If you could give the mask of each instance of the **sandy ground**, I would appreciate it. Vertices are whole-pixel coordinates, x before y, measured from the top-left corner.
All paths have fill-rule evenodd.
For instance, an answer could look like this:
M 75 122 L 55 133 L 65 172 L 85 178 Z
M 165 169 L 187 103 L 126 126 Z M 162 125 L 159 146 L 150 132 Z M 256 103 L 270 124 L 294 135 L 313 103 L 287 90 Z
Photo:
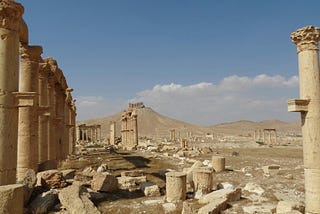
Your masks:
M 217 145 L 208 143 L 198 143 L 196 147 L 211 147 L 212 152 L 194 157 L 173 157 L 174 152 L 156 152 L 140 151 L 132 152 L 118 151 L 110 153 L 99 150 L 91 149 L 88 155 L 83 156 L 80 160 L 70 161 L 66 164 L 64 164 L 64 168 L 77 168 L 81 170 L 87 166 L 93 166 L 95 169 L 103 163 L 107 164 L 109 169 L 115 176 L 119 176 L 122 171 L 137 169 L 141 169 L 145 171 L 147 175 L 147 180 L 154 182 L 161 188 L 162 197 L 145 197 L 141 191 L 130 192 L 128 191 L 118 191 L 114 193 L 101 193 L 94 202 L 102 213 L 150 213 L 154 214 L 159 213 L 165 213 L 163 206 L 165 197 L 165 178 L 161 172 L 162 170 L 171 169 L 181 171 L 185 168 L 191 166 L 193 161 L 198 160 L 202 161 L 211 160 L 212 154 L 226 157 L 226 171 L 214 174 L 213 179 L 214 187 L 223 182 L 227 182 L 237 187 L 242 188 L 242 199 L 234 204 L 227 210 L 223 213 L 245 213 L 242 208 L 253 206 L 264 206 L 275 207 L 280 200 L 286 200 L 304 202 L 304 196 L 302 150 L 301 145 L 291 145 L 270 147 L 266 145 L 261 146 L 253 142 L 248 142 L 240 145 L 234 142 L 225 143 Z M 279 165 L 280 169 L 277 173 L 270 176 L 266 176 L 261 168 L 268 165 Z M 245 191 L 244 188 L 249 183 L 253 183 L 263 190 L 263 193 L 256 193 Z M 177 204 L 178 209 L 175 213 L 181 213 L 181 204 Z

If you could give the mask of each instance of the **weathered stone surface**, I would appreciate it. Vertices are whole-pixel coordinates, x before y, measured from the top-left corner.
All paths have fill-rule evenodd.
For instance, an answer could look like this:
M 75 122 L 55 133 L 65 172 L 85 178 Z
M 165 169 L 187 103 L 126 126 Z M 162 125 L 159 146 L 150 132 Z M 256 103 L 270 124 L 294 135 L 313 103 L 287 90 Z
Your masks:
M 265 192 L 263 188 L 261 188 L 258 184 L 250 182 L 251 183 L 247 183 L 243 190 L 245 190 L 249 192 L 255 193 L 261 196 L 264 192 Z
M 247 206 L 243 206 L 242 208 L 245 213 L 254 214 L 258 214 L 256 213 L 263 214 L 271 214 L 275 213 L 276 209 L 276 206 L 272 204 L 262 204 L 260 205 L 255 205 Z
M 174 203 L 165 203 L 161 206 L 163 207 L 164 214 L 173 214 L 177 212 L 177 208 L 178 208 L 176 204 Z
M 61 172 L 57 170 L 50 170 L 46 171 L 40 172 L 37 174 L 37 186 L 44 186 L 50 188 L 62 188 L 66 186 L 67 186 L 66 180 L 64 178 L 62 172 Z
M 205 195 L 211 192 L 212 190 L 212 169 L 207 167 L 198 167 L 200 168 L 195 168 L 193 171 L 193 178 L 194 186 L 195 198 L 198 199 L 204 195 Z
M 166 173 L 166 200 L 169 202 L 175 202 L 180 200 L 184 200 L 186 197 L 186 173 L 180 172 L 170 172 Z
M 241 196 L 241 189 L 239 188 L 237 189 L 230 190 L 228 189 L 223 189 L 215 191 L 212 192 L 204 196 L 199 199 L 199 203 L 204 204 L 209 203 L 216 200 L 220 198 L 227 199 L 227 202 L 231 202 L 240 200 Z
M 138 190 L 140 184 L 147 181 L 146 176 L 133 177 L 123 176 L 121 177 L 117 177 L 118 181 L 118 185 L 119 189 L 127 190 L 132 191 Z
M 265 175 L 270 176 L 271 174 L 271 176 L 275 175 L 279 173 L 280 166 L 278 165 L 269 165 L 267 166 L 263 166 L 262 169 Z
M 108 168 L 107 164 L 102 164 L 97 168 L 97 172 L 99 173 L 106 172 Z
M 118 189 L 118 181 L 113 175 L 107 174 L 98 173 L 93 176 L 93 180 L 91 182 L 91 188 L 95 191 L 111 192 L 114 191 Z
M 52 160 L 48 160 L 40 164 L 39 165 L 39 171 L 45 171 L 55 169 L 57 169 L 57 165 L 56 161 Z
M 68 170 L 63 170 L 61 171 L 63 175 L 63 176 L 66 180 L 69 179 L 73 179 L 75 175 L 76 171 L 77 170 L 71 169 L 66 169 Z
M 199 204 L 196 200 L 187 200 L 183 202 L 183 205 L 182 214 L 193 214 L 197 213 L 199 209 L 203 206 L 203 204 Z
M 23 202 L 24 204 L 23 197 L 24 193 L 23 186 L 22 184 L 14 184 L 10 185 L 6 185 L 0 186 L 0 209 L 1 213 L 8 214 L 22 214 L 23 212 Z
M 233 190 L 234 188 L 234 187 L 231 183 L 225 182 L 221 183 L 220 182 L 217 186 L 217 189 L 226 189 Z
M 161 196 L 160 190 L 158 186 L 158 185 L 155 184 L 151 182 L 144 182 L 140 184 L 140 188 L 144 193 L 144 195 L 148 197 L 152 197 Z
M 59 203 L 58 196 L 58 191 L 53 189 L 49 191 L 41 194 L 36 197 L 31 203 L 29 206 L 29 211 L 32 213 L 40 214 L 44 214 L 48 213 L 48 211 L 52 209 L 55 205 Z
M 277 214 L 291 213 L 292 212 L 295 210 L 300 212 L 304 213 L 305 209 L 304 205 L 298 202 L 290 201 L 280 201 L 277 206 L 276 209 Z
M 220 214 L 221 211 L 226 209 L 227 207 L 227 199 L 221 198 L 219 198 L 202 207 L 198 210 L 198 214 Z
M 24 204 L 26 205 L 28 203 L 33 191 L 33 189 L 36 183 L 37 179 L 35 171 L 31 169 L 30 169 L 28 170 L 27 170 L 24 177 L 22 181 L 22 184 L 24 184 Z
M 76 185 L 72 185 L 68 187 L 61 190 L 58 195 L 60 201 L 63 206 L 67 209 L 68 213 L 73 214 L 89 214 L 87 213 L 94 214 L 100 214 L 100 212 L 89 199 L 87 195 L 86 196 L 84 187 Z
M 194 189 L 193 176 L 193 171 L 194 169 L 202 166 L 202 162 L 201 161 L 197 161 L 186 171 L 187 177 L 187 184 L 190 184 L 192 189 L 193 187 Z
M 91 174 L 89 175 L 82 172 L 78 172 L 80 173 L 76 173 L 75 177 L 74 175 L 74 180 L 79 182 L 85 185 L 90 185 L 91 183 L 92 178 L 93 180 L 93 175 Z
M 130 171 L 125 171 L 121 172 L 121 177 L 138 177 L 145 176 L 145 172 L 142 170 L 134 170 Z

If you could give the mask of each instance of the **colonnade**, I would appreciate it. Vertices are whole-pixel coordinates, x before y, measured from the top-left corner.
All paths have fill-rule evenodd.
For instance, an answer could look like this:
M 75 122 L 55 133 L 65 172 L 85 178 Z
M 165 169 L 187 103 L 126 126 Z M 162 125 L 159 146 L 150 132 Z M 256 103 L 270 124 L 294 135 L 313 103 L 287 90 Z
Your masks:
M 74 142 L 76 110 L 75 103 L 71 95 L 72 89 L 68 87 L 66 80 L 56 61 L 52 58 L 47 58 L 43 59 L 41 55 L 44 49 L 40 46 L 30 46 L 28 39 L 28 28 L 22 17 L 24 10 L 22 5 L 11 0 L 1 0 L 0 5 L 0 114 L 0 185 L 14 184 L 18 181 L 23 179 L 27 170 L 32 169 L 38 172 L 38 166 L 43 163 L 49 160 L 56 162 L 65 158 L 73 151 Z
M 277 144 L 277 133 L 276 129 L 257 129 L 259 130 L 254 130 L 253 135 L 253 137 L 254 141 L 258 141 L 267 142 L 269 144 Z M 268 138 L 265 136 L 268 135 Z
M 77 127 L 77 141 L 94 142 L 101 142 L 101 125 L 96 125 L 98 124 L 92 125 L 90 125 L 82 124 Z

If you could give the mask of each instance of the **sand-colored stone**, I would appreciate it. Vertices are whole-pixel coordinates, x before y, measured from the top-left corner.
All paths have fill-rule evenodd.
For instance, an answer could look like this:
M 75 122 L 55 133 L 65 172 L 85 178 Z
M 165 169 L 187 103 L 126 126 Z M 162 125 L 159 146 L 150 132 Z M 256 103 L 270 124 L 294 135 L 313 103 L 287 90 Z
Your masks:
M 22 16 L 24 9 L 21 4 L 11 1 L 1 1 L 0 8 L 0 84 L 0 89 L 1 93 L 0 98 L 0 170 L 0 185 L 12 184 L 16 182 L 17 149 L 18 112 L 15 94 L 18 90 L 19 51 L 19 30 L 22 20 Z
M 24 193 L 22 184 L 14 184 L 10 185 L 6 185 L 0 186 L 0 212 L 4 214 L 22 214 L 23 212 L 23 203 L 24 205 L 23 197 Z
M 301 112 L 301 123 L 303 139 L 303 152 L 304 164 L 305 186 L 305 195 L 306 213 L 320 213 L 320 149 L 319 145 L 320 137 L 320 129 L 319 125 L 320 121 L 320 81 L 319 58 L 319 52 L 318 43 L 320 36 L 320 29 L 313 26 L 308 26 L 301 28 L 291 34 L 291 41 L 297 46 L 299 70 L 300 94 L 300 99 L 289 100 L 288 105 L 288 111 L 294 111 Z
M 38 46 L 33 46 L 21 45 L 20 48 L 21 61 L 20 64 L 20 79 L 19 92 L 18 99 L 20 100 L 19 105 L 19 114 L 18 137 L 17 174 L 17 179 L 19 180 L 23 179 L 25 172 L 29 169 L 38 170 L 39 157 L 38 130 L 39 126 L 38 113 L 38 77 L 40 57 L 42 53 L 42 47 Z
M 181 172 L 177 172 L 173 171 L 174 172 L 170 172 L 166 173 L 166 199 L 168 202 L 172 202 L 181 200 L 185 200 L 186 196 L 186 173 Z
M 221 172 L 225 170 L 225 158 L 220 156 L 212 156 L 212 166 L 215 171 L 215 172 L 219 173 L 217 172 Z
M 115 145 L 116 130 L 116 124 L 113 120 L 111 123 L 110 121 L 110 145 Z
M 121 124 L 121 135 L 122 145 L 123 149 L 127 150 L 131 150 L 135 149 L 138 144 L 138 122 L 137 118 L 138 116 L 135 109 L 130 108 L 130 104 L 129 106 L 129 109 L 125 110 L 122 115 Z
M 193 171 L 193 176 L 194 188 L 195 198 L 198 199 L 204 195 L 205 195 L 211 192 L 212 190 L 213 184 L 212 169 L 207 167 L 198 167 L 200 168 L 195 168 Z

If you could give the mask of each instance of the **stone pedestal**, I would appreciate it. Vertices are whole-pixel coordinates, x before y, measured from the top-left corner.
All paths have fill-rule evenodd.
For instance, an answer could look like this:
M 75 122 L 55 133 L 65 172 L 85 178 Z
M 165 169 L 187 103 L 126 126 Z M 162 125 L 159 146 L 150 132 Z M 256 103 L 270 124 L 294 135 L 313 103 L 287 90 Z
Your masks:
M 42 53 L 42 48 L 39 46 L 31 46 L 21 45 L 20 48 L 21 61 L 20 64 L 20 80 L 19 93 L 20 91 L 19 99 L 25 100 L 31 100 L 27 103 L 19 103 L 19 115 L 18 138 L 18 145 L 17 168 L 17 179 L 22 180 L 26 171 L 29 169 L 38 170 L 39 157 L 38 156 L 38 125 L 39 127 L 38 118 L 38 77 L 40 56 Z
M 186 196 L 186 173 L 180 172 L 170 172 L 166 173 L 166 199 L 168 202 L 172 202 L 181 200 L 185 200 Z
M 212 156 L 212 166 L 216 173 L 217 172 L 221 172 L 225 170 L 225 158 L 220 156 Z
M 205 195 L 209 193 L 212 191 L 212 181 L 213 177 L 212 176 L 212 169 L 207 167 L 202 167 L 198 168 L 195 168 L 193 171 L 193 176 L 194 188 L 195 198 L 198 199 L 204 195 Z
M 19 59 L 19 35 L 18 31 L 22 19 L 23 7 L 19 4 L 12 1 L 2 1 L 0 7 L 0 75 L 0 152 L 0 185 L 12 184 L 16 182 L 17 149 L 18 110 L 14 93 L 18 91 L 18 81 Z
M 320 36 L 320 29 L 313 26 L 309 26 L 302 28 L 291 34 L 291 38 L 293 42 L 297 46 L 299 70 L 300 94 L 300 99 L 289 100 L 288 105 L 288 111 L 301 112 L 301 121 L 303 140 L 303 153 L 304 163 L 305 185 L 305 197 L 306 213 L 316 214 L 320 213 L 320 147 L 319 145 L 320 139 L 320 78 L 318 44 Z

